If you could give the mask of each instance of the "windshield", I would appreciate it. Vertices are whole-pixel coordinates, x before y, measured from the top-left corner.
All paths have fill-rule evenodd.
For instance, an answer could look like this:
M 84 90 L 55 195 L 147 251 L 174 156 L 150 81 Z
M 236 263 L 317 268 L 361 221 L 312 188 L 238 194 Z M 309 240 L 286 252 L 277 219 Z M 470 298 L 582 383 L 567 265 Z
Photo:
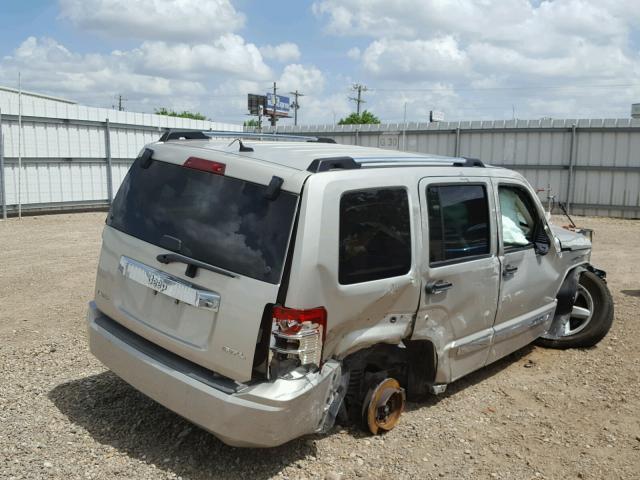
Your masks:
M 267 186 L 155 160 L 146 168 L 142 168 L 139 158 L 130 169 L 114 200 L 107 222 L 111 227 L 149 243 L 163 247 L 163 237 L 173 237 L 180 246 L 178 253 L 200 261 L 260 280 L 275 284 L 280 280 L 297 202 L 297 195 L 282 190 L 274 201 L 264 197 Z

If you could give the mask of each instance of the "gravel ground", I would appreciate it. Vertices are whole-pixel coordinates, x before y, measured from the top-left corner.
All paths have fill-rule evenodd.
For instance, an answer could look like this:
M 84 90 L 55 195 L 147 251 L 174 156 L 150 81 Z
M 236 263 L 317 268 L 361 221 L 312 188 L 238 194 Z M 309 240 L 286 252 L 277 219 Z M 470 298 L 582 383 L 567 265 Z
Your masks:
M 87 351 L 84 322 L 85 304 L 91 299 L 104 212 L 24 218 L 0 223 L 0 478 L 328 478 L 459 478 L 478 479 L 583 478 L 640 478 L 640 325 L 637 318 L 640 310 L 640 221 L 581 218 L 578 223 L 596 229 L 593 263 L 607 270 L 616 308 L 616 319 L 610 335 L 595 348 L 587 350 L 555 351 L 531 346 L 450 386 L 446 394 L 421 404 L 410 404 L 398 427 L 387 435 L 372 438 L 354 429 L 337 426 L 326 436 L 309 436 L 272 450 L 248 450 L 231 448 L 134 390 L 103 367 Z

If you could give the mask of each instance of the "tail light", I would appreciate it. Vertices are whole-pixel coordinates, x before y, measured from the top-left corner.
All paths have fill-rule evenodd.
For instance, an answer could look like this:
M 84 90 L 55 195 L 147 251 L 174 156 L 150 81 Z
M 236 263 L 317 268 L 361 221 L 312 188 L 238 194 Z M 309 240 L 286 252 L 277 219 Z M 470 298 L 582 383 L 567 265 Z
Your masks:
M 326 331 L 327 313 L 324 307 L 303 310 L 274 306 L 273 310 L 273 323 L 272 334 L 274 338 L 274 342 L 271 348 L 274 353 L 289 359 L 298 359 L 301 365 L 314 365 L 320 368 L 322 356 L 322 350 Z

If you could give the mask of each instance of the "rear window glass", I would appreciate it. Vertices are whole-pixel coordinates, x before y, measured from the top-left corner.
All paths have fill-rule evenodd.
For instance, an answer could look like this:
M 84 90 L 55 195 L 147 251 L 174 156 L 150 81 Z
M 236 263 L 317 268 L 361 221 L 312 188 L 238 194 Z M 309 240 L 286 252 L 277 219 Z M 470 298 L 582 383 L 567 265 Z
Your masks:
M 149 243 L 163 247 L 163 236 L 175 237 L 181 241 L 179 254 L 250 277 L 275 284 L 280 280 L 297 202 L 297 195 L 281 191 L 275 200 L 264 199 L 265 186 L 234 178 L 191 169 L 155 160 L 145 170 L 137 159 L 128 173 L 114 200 L 107 223 L 114 228 Z
M 490 238 L 488 204 L 487 195 L 484 187 L 480 185 L 444 185 L 442 186 L 428 186 L 427 193 L 430 252 L 430 263 L 435 263 L 472 257 L 490 253 Z
M 393 277 L 405 274 L 411 269 L 411 245 L 410 216 L 407 190 L 403 188 L 386 188 L 347 192 L 341 197 L 340 210 L 339 283 L 344 284 L 352 284 Z

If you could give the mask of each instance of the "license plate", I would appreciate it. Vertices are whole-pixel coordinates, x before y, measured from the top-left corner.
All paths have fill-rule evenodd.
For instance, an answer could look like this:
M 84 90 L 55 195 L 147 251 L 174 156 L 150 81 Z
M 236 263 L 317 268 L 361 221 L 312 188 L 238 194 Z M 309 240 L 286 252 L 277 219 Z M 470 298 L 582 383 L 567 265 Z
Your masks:
M 200 308 L 207 309 L 218 312 L 220 303 L 220 297 L 217 293 L 197 288 L 171 275 L 127 257 L 123 256 L 120 260 L 119 268 L 124 277 L 164 295 L 179 301 Z

